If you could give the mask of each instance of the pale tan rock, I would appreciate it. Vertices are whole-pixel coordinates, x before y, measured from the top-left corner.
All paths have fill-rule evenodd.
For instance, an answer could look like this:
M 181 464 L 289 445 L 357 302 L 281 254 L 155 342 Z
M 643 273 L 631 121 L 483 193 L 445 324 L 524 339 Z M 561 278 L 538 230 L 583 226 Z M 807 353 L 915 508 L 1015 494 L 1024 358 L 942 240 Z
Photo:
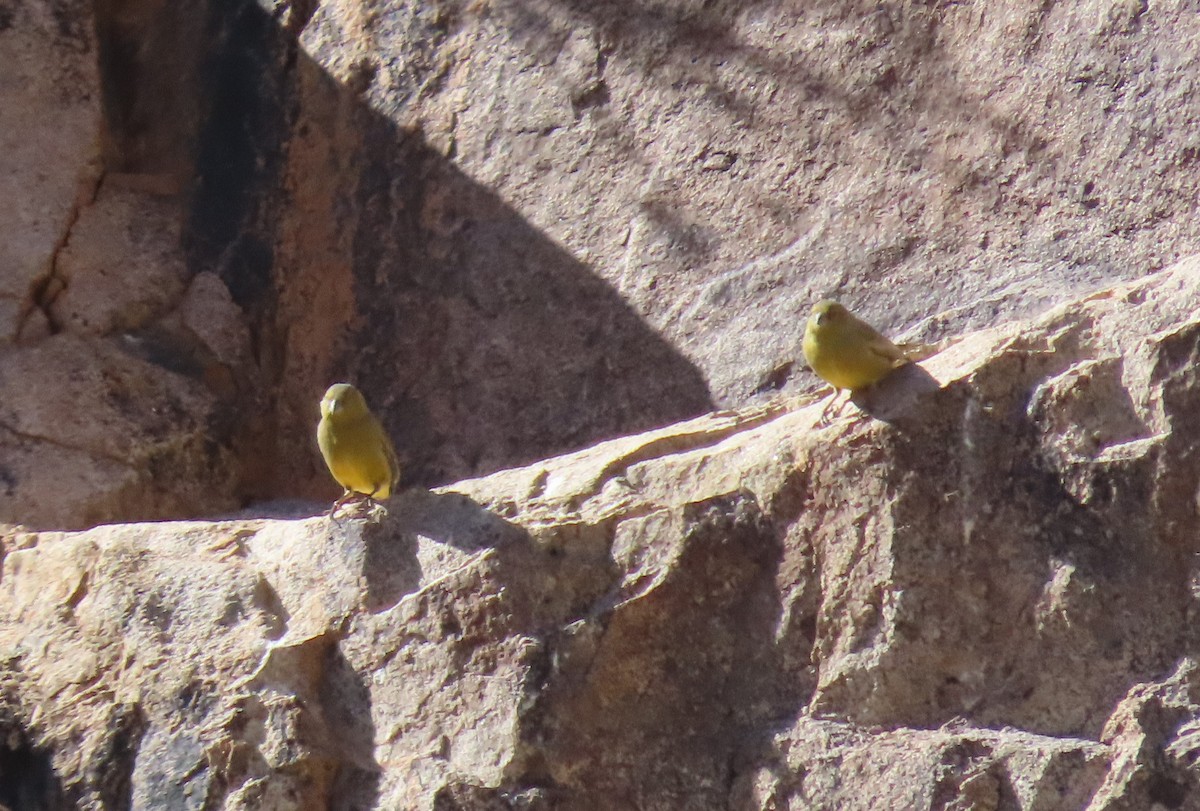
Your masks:
M 911 729 L 867 732 L 837 722 L 808 720 L 774 737 L 772 744 L 779 758 L 738 779 L 731 809 L 833 808 L 865 811 L 883 808 L 937 808 L 984 811 L 1000 808 L 1041 809 L 1084 808 L 1104 778 L 1108 752 L 1105 746 L 1091 741 L 1048 738 L 1016 731 Z
M 152 328 L 178 294 L 149 281 L 183 255 L 189 273 L 211 272 L 224 283 L 254 338 L 253 368 L 222 371 L 254 425 L 240 448 L 247 497 L 332 496 L 332 484 L 310 450 L 314 403 L 329 382 L 352 378 L 378 407 L 415 483 L 442 485 L 729 407 L 815 387 L 797 352 L 804 313 L 815 298 L 834 294 L 890 334 L 927 342 L 1034 313 L 1104 284 L 1152 273 L 1195 247 L 1200 226 L 1194 216 L 1199 22 L 1184 5 L 1089 1 L 1049 11 L 1032 0 L 989 11 L 841 1 L 817 5 L 768 2 L 554 3 L 503 2 L 383 3 L 347 2 L 190 10 L 170 3 L 103 3 L 54 15 L 34 3 L 15 6 L 0 44 L 14 72 L 0 173 L 14 182 L 0 197 L 50 214 L 0 210 L 15 282 L 0 289 L 0 335 L 31 343 L 60 328 Z M 83 296 L 87 283 L 57 294 L 56 246 L 67 245 L 68 268 L 85 278 L 118 242 L 137 283 L 122 301 Z M 99 172 L 79 156 L 98 139 L 106 156 L 99 211 L 87 212 Z M 118 192 L 146 198 L 122 213 L 102 199 Z
M 6 530 L 0 589 L 0 718 L 20 751 L 44 753 L 58 782 L 43 788 L 94 805 L 236 809 L 711 809 L 912 808 L 1124 811 L 1188 807 L 1200 790 L 1200 688 L 1197 681 L 1195 495 L 1199 472 L 1191 415 L 1200 413 L 1200 319 L 1191 304 L 1200 292 L 1200 258 L 1156 276 L 1066 305 L 1035 320 L 968 336 L 863 400 L 887 422 L 854 412 L 820 425 L 821 402 L 808 399 L 713 415 L 429 492 L 415 488 L 388 500 L 387 513 L 108 526 L 73 533 Z
M 56 253 L 70 229 L 79 205 L 89 196 L 99 175 L 100 82 L 90 4 L 71 0 L 54 6 L 34 0 L 6 4 L 0 31 L 0 64 L 6 66 L 0 79 L 0 345 L 15 340 L 27 312 L 34 306 L 33 297 L 37 284 L 52 272 Z
M 191 279 L 178 311 L 184 325 L 208 347 L 218 361 L 234 368 L 243 367 L 250 360 L 250 336 L 245 314 L 234 303 L 225 284 L 211 272 L 201 272 Z
M 120 350 L 121 344 L 62 332 L 31 347 L 0 352 L 0 464 L 4 486 L 0 491 L 0 521 L 18 522 L 41 528 L 88 526 L 130 515 L 165 517 L 232 508 L 235 504 L 237 465 L 224 446 L 232 426 L 224 404 L 198 380 L 174 373 Z
M 91 335 L 103 335 L 140 328 L 174 308 L 183 296 L 188 274 L 180 244 L 180 210 L 172 200 L 102 184 L 94 201 L 82 207 L 56 262 L 56 273 L 65 286 L 49 306 L 52 319 L 65 331 Z
M 282 216 L 276 268 L 285 291 L 276 334 L 287 334 L 287 395 L 280 401 L 281 468 L 293 472 L 309 465 L 297 450 L 311 420 L 292 404 L 348 372 L 389 405 L 385 421 L 412 458 L 410 473 L 421 483 L 441 484 L 728 406 L 815 387 L 798 353 L 805 313 L 816 299 L 836 295 L 885 331 L 927 341 L 1031 315 L 1102 285 L 1140 277 L 1194 251 L 1200 227 L 1194 213 L 1200 19 L 1182 4 L 1090 0 L 1052 9 L 1032 0 L 987 9 L 860 2 L 597 2 L 451 2 L 436 6 L 394 3 L 378 15 L 359 2 L 321 3 L 301 25 L 289 156 L 280 183 L 291 206 Z M 327 297 L 306 294 L 316 278 L 329 280 Z

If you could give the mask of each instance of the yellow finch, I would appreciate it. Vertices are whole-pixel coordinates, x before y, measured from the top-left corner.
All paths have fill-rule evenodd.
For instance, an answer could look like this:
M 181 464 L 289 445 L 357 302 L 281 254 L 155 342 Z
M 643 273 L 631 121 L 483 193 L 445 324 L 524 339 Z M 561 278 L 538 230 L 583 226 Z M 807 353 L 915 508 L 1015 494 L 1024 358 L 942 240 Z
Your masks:
M 330 514 L 343 504 L 363 496 L 370 500 L 387 499 L 398 482 L 400 471 L 394 447 L 381 425 L 369 409 L 361 392 L 348 383 L 338 383 L 329 387 L 320 403 L 321 416 L 317 433 L 318 443 L 323 457 L 334 479 L 346 490 L 331 508 Z
M 831 300 L 823 300 L 814 306 L 808 319 L 802 346 L 805 357 L 814 372 L 834 388 L 834 395 L 822 412 L 822 419 L 842 389 L 848 389 L 852 393 L 872 385 L 897 368 L 910 361 L 903 351 L 869 325 L 852 315 L 843 305 Z

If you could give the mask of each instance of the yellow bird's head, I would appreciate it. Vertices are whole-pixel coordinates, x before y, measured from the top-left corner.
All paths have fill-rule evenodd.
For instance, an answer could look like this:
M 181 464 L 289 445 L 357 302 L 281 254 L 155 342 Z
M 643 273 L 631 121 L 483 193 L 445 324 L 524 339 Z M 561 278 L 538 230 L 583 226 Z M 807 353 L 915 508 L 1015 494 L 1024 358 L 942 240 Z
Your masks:
M 328 388 L 321 402 L 320 408 L 323 417 L 333 420 L 352 419 L 370 413 L 362 393 L 350 383 L 337 383 Z
M 809 330 L 817 330 L 824 329 L 844 321 L 849 314 L 844 306 L 833 300 L 826 299 L 819 302 L 812 307 L 807 326 Z

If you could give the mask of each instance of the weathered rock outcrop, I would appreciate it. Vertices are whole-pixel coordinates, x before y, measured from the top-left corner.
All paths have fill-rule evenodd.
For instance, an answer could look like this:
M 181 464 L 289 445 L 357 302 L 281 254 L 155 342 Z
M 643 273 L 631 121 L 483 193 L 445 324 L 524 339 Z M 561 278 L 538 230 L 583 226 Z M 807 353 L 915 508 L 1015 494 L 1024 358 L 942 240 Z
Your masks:
M 1194 629 L 1200 401 L 1200 259 L 1146 280 L 1094 295 L 1027 322 L 973 334 L 891 379 L 862 403 L 878 420 L 848 414 L 822 427 L 817 404 L 789 400 L 709 416 L 431 492 L 413 489 L 393 499 L 380 521 L 273 516 L 6 535 L 0 595 L 2 802 L 43 808 L 316 809 L 703 809 L 894 808 L 1130 811 L 1200 807 L 1200 650 Z
M 182 245 L 185 209 L 178 152 L 188 151 L 181 138 L 151 138 L 145 123 L 147 106 L 169 109 L 179 100 L 152 93 L 169 66 L 160 60 L 138 98 L 120 97 L 136 60 L 125 60 L 133 49 L 144 59 L 167 53 L 162 35 L 119 49 L 111 32 L 115 19 L 136 19 L 132 4 L 19 1 L 0 7 L 0 289 L 0 520 L 57 528 L 82 527 L 116 519 L 176 517 L 232 509 L 240 504 L 247 442 L 237 443 L 255 427 L 249 330 L 246 318 L 216 275 L 190 268 Z
M 796 360 L 802 313 L 814 299 L 834 292 L 880 326 L 937 338 L 1039 311 L 1096 285 L 1151 273 L 1196 248 L 1200 222 L 1194 215 L 1200 105 L 1200 19 L 1187 4 L 1108 0 L 1053 4 L 1024 0 L 997 7 L 862 2 L 541 0 L 337 2 L 9 0 L 0 12 L 0 364 L 31 367 L 65 334 L 107 361 L 101 376 L 140 381 L 184 409 L 178 426 L 142 453 L 160 458 L 155 496 L 137 487 L 89 485 L 141 476 L 57 419 L 30 433 L 39 416 L 9 406 L 12 376 L 0 391 L 0 518 L 61 529 L 103 520 L 210 515 L 264 497 L 317 496 L 332 492 L 311 449 L 315 403 L 328 382 L 350 378 L 362 387 L 400 445 L 411 483 L 444 484 L 777 393 L 797 394 L 812 383 Z M 43 397 L 103 413 L 120 388 L 73 386 L 70 367 L 44 367 Z M 180 316 L 200 284 L 232 355 Z M 131 399 L 131 433 L 155 422 L 159 401 Z M 173 473 L 207 466 L 223 460 L 203 485 Z M 45 477 L 61 482 L 52 500 L 40 497 Z M 219 423 L 203 448 L 194 426 Z M 20 460 L 45 457 L 46 471 Z

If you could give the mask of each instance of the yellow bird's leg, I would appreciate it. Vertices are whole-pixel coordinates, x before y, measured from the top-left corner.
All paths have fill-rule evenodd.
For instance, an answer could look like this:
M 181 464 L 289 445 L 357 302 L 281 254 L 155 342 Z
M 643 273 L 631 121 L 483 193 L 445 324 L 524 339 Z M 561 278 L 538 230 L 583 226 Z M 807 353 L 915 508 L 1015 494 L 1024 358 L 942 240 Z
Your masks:
M 835 412 L 835 417 L 840 417 L 844 411 L 845 407 L 850 403 L 854 394 L 854 390 L 846 389 L 845 392 L 845 397 L 841 402 Z
M 817 424 L 823 426 L 827 425 L 829 421 L 829 412 L 837 400 L 842 390 L 833 386 L 833 392 L 828 398 L 817 421 Z M 840 413 L 844 407 L 846 401 L 843 401 L 840 406 L 836 409 L 835 415 Z

